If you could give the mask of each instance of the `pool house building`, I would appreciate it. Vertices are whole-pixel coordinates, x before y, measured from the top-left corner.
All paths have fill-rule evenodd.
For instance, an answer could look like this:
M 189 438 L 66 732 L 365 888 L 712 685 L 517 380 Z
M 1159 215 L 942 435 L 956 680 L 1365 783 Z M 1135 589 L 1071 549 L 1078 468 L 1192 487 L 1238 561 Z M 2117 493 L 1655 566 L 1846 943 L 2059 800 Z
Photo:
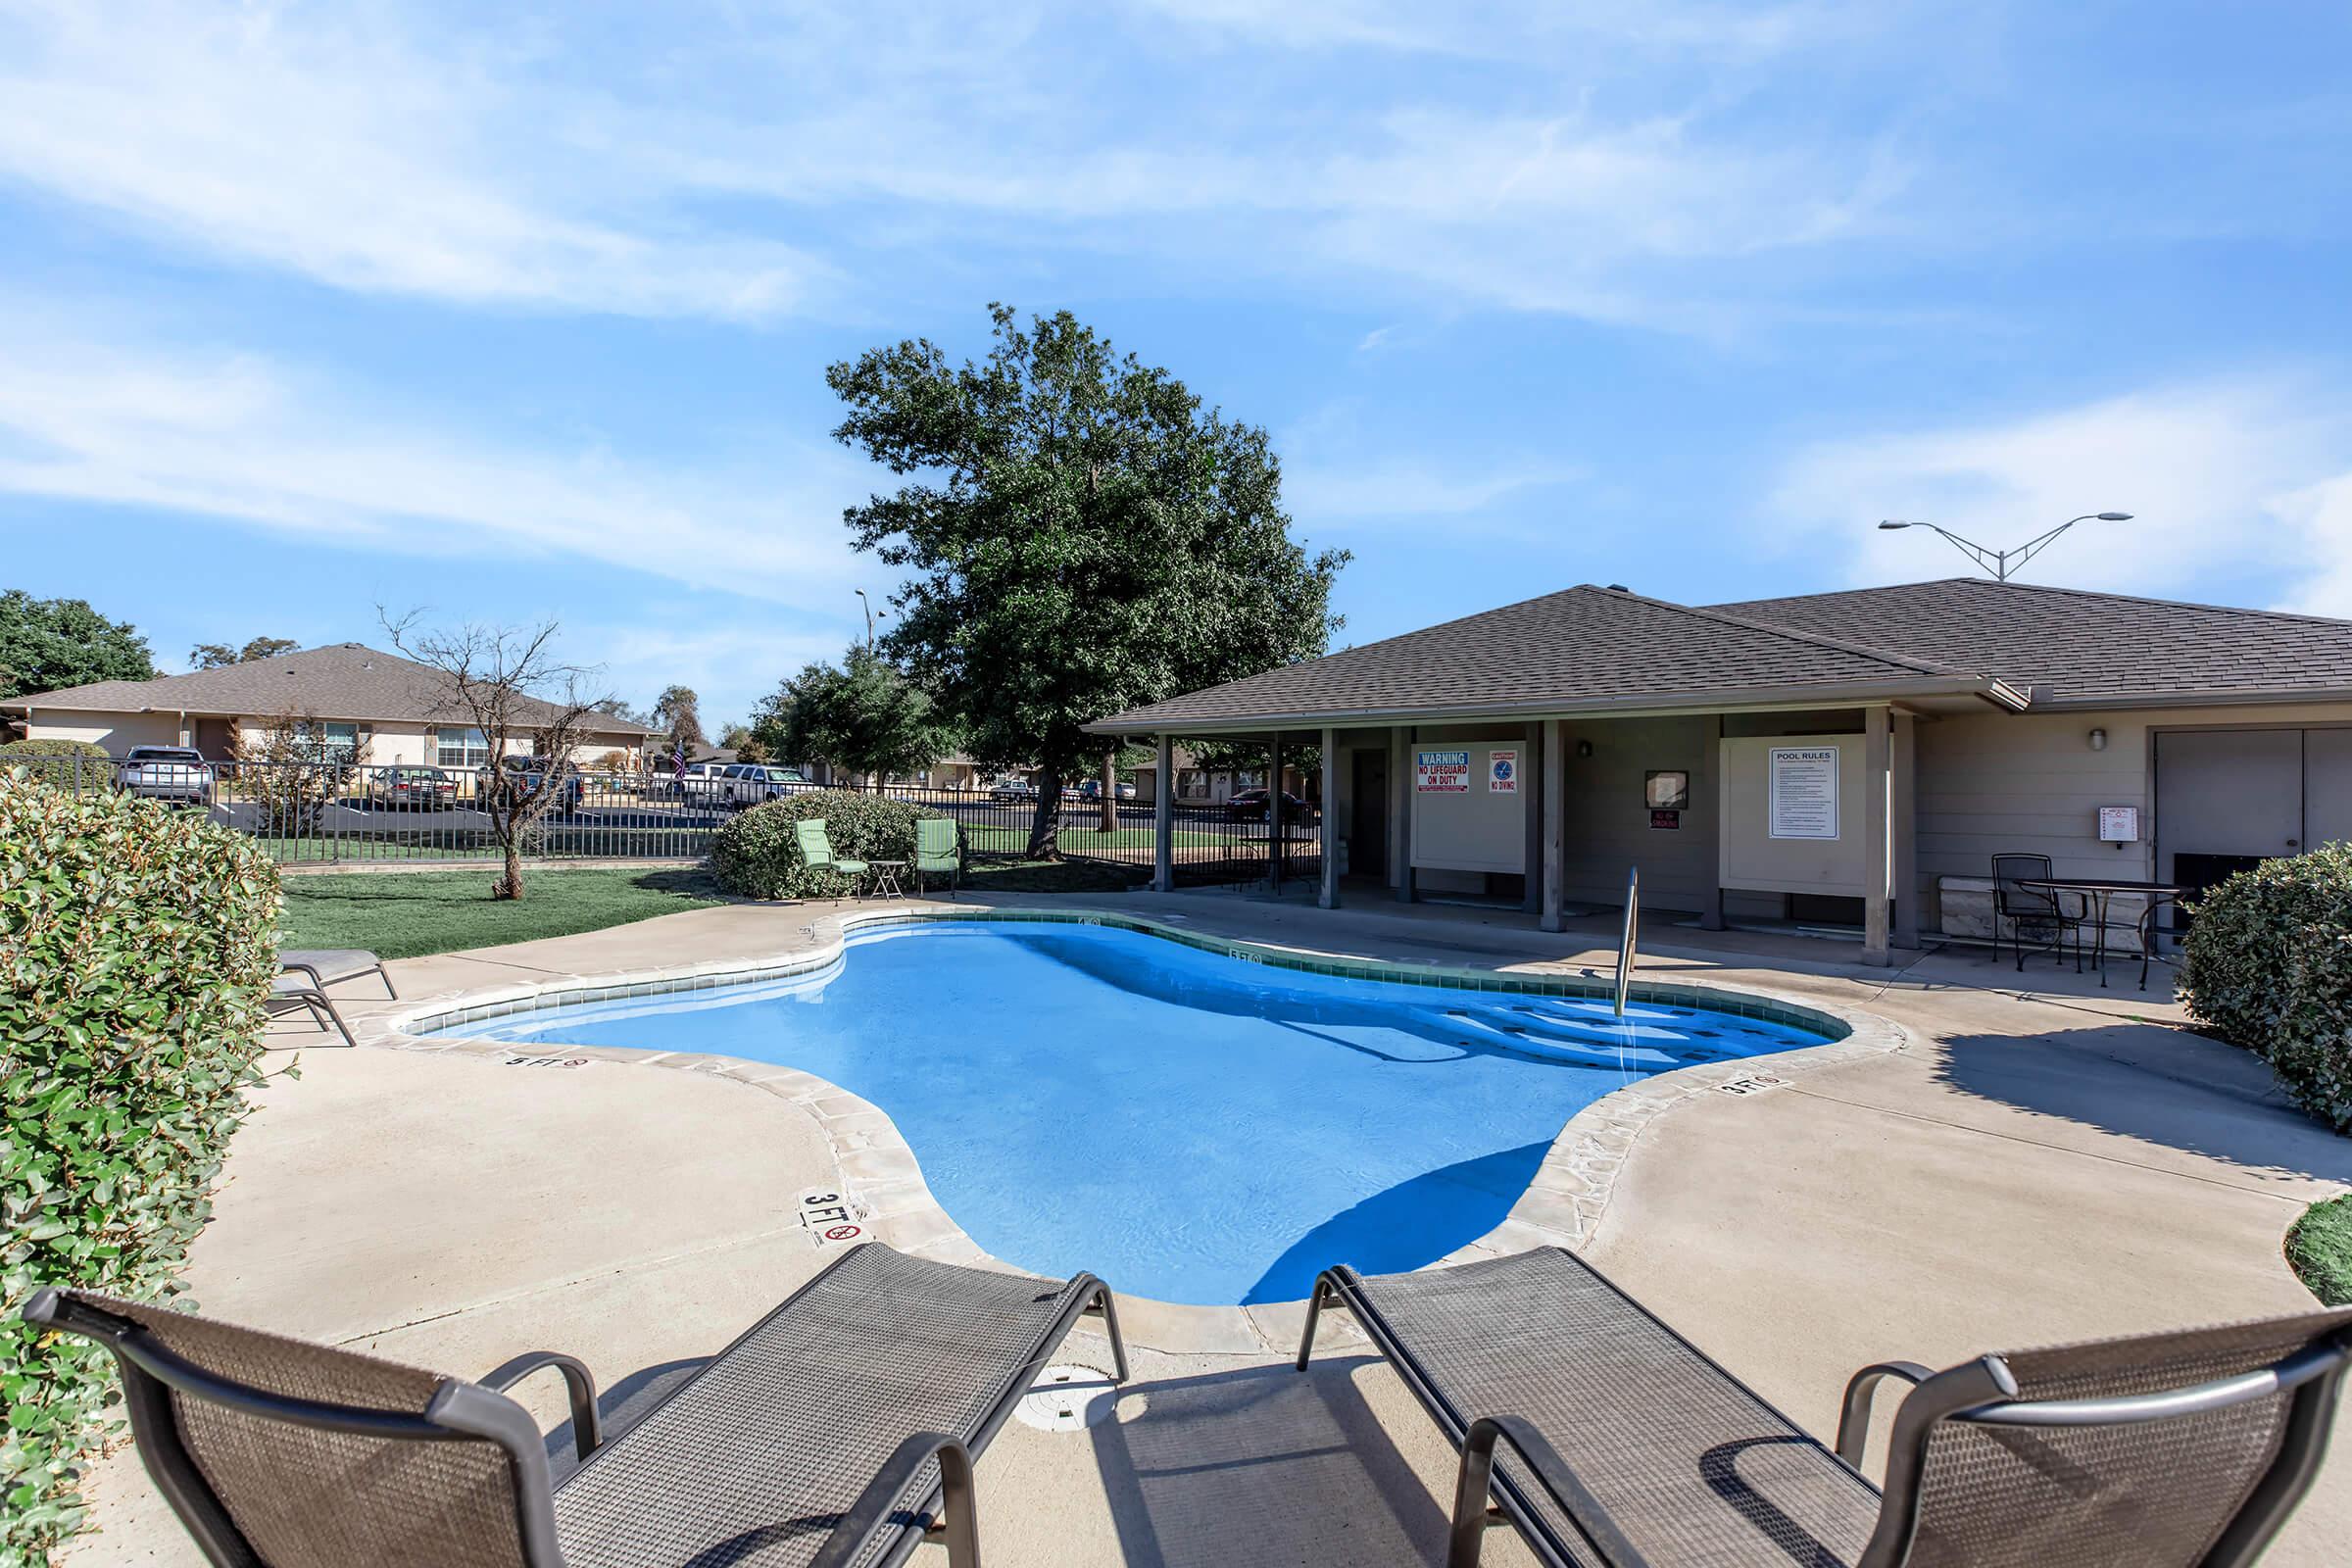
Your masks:
M 2352 836 L 2352 622 L 1973 578 L 1694 607 L 1609 587 L 1580 586 L 1104 717 L 1096 732 L 1156 744 L 1162 779 L 1177 746 L 1245 738 L 1320 765 L 1318 903 L 1368 896 L 1517 906 L 1548 931 L 1584 909 L 1622 903 L 1629 870 L 1640 867 L 1644 910 L 1682 910 L 1709 930 L 1753 920 L 1855 928 L 1873 963 L 1932 933 L 1964 939 L 1992 936 L 1991 857 L 2012 852 L 2047 856 L 2056 875 L 2205 885 L 2262 858 Z M 1154 886 L 1174 886 L 1174 801 L 1156 795 Z

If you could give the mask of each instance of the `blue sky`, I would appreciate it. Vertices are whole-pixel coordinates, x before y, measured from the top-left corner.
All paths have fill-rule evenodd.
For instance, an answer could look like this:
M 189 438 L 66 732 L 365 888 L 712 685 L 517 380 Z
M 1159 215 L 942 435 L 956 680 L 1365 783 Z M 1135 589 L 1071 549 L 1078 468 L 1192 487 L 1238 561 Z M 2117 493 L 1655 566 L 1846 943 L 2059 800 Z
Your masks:
M 84 598 L 144 629 L 169 668 L 198 640 L 376 638 L 376 604 L 457 619 L 563 619 L 568 651 L 639 703 L 675 678 L 731 718 L 804 660 L 838 654 L 887 570 L 848 550 L 839 511 L 881 480 L 832 442 L 826 363 L 908 334 L 980 353 L 989 300 L 1076 313 L 1276 438 L 1299 533 L 1356 552 L 1338 596 L 1355 642 L 1585 580 L 1696 602 L 1950 574 L 1963 564 L 1931 535 L 1873 531 L 1880 516 L 1922 516 L 2006 544 L 2079 512 L 2120 508 L 2140 521 L 2080 528 L 2028 572 L 2042 581 L 2352 615 L 2352 11 L 2341 5 L 1489 4 L 1101 0 L 1085 7 L 133 5 L 0 1 L 0 585 Z

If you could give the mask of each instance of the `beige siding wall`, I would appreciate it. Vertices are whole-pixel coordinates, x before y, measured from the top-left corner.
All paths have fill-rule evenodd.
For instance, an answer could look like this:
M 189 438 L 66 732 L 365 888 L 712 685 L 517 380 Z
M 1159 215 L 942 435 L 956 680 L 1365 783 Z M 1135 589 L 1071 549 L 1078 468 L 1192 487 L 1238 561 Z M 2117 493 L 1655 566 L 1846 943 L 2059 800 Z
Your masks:
M 61 710 L 35 710 L 28 725 L 28 738 L 80 741 L 100 745 L 116 756 L 137 745 L 180 745 L 180 716 L 176 713 L 122 713 Z
M 117 756 L 136 745 L 181 745 L 180 715 L 172 713 L 122 713 L 60 710 L 35 710 L 29 725 L 30 738 L 78 740 L 98 744 Z M 360 728 L 370 735 L 368 761 L 380 764 L 433 763 L 437 760 L 429 726 L 419 722 L 362 721 Z M 593 736 L 572 753 L 575 763 L 593 764 L 608 752 L 616 750 L 635 760 L 639 737 L 604 732 Z M 266 741 L 271 720 L 247 718 L 237 721 L 245 744 L 258 745 Z M 511 744 L 510 752 L 528 753 L 528 742 Z M 198 720 L 188 720 L 192 733 Z
M 1564 884 L 1567 900 L 1612 906 L 1623 901 L 1628 866 L 1640 865 L 1644 906 L 1661 909 L 1697 910 L 1715 871 L 1714 837 L 1697 818 L 1715 807 L 1696 798 L 1705 747 L 1713 744 L 1712 721 L 1698 717 L 1568 722 L 1564 751 Z M 1694 796 L 1679 829 L 1652 829 L 1643 789 L 1646 771 L 1682 769 L 1691 773 Z M 1594 753 L 1587 759 L 1576 756 L 1578 740 L 1591 740 Z
M 2312 705 L 2139 710 L 1945 718 L 1917 724 L 1919 859 L 1923 910 L 1933 923 L 1938 876 L 1986 876 L 1993 853 L 2019 851 L 2049 855 L 2056 874 L 2152 879 L 2155 816 L 2152 733 L 2158 729 L 2340 723 L 2352 717 L 2352 705 Z M 2100 806 L 2134 806 L 2140 808 L 2142 843 L 2118 847 L 2098 842 L 2096 812 Z M 2094 727 L 2106 730 L 2106 748 L 2093 752 L 2086 737 Z

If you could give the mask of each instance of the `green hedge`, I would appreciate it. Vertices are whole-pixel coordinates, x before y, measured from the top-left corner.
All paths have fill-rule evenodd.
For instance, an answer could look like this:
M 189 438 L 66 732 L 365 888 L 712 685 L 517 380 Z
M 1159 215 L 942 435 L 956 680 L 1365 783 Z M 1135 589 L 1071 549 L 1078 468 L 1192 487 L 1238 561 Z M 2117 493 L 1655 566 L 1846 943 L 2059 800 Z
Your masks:
M 60 739 L 31 739 L 0 745 L 0 769 L 20 768 L 29 775 L 71 789 L 78 781 L 84 789 L 113 784 L 115 769 L 107 751 L 96 743 Z
M 2187 906 L 2194 918 L 2185 945 L 2180 982 L 2189 1014 L 2228 1040 L 2264 1057 L 2300 1105 L 2340 1132 L 2352 1132 L 2352 845 L 2334 844 L 2292 858 L 2268 860 L 2224 882 Z
M 210 1215 L 210 1192 L 229 1137 L 245 1112 L 274 970 L 278 879 L 270 859 L 248 839 L 196 815 L 111 792 L 71 795 L 14 770 L 0 769 L 0 1377 L 10 1415 L 0 1443 L 0 1563 L 34 1563 L 79 1520 L 75 1486 L 83 1454 L 114 1424 L 111 1360 L 80 1339 L 35 1334 L 18 1318 L 23 1299 L 43 1284 L 73 1285 L 149 1300 L 172 1294 L 189 1243 Z
M 798 793 L 767 802 L 743 812 L 719 828 L 713 839 L 712 863 L 721 886 L 733 894 L 763 899 L 838 898 L 858 891 L 837 872 L 809 867 L 801 856 L 794 823 L 807 818 L 824 818 L 833 852 L 843 858 L 913 860 L 916 823 L 924 813 L 913 804 L 861 792 L 828 790 Z

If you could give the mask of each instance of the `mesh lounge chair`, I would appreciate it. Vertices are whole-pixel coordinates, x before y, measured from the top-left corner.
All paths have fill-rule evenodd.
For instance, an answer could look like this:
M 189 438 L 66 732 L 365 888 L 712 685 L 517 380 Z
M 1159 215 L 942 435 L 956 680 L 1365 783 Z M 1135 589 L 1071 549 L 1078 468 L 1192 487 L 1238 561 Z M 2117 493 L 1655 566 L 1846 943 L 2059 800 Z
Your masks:
M 958 846 L 960 829 L 956 821 L 944 818 L 921 818 L 917 820 L 914 864 L 918 895 L 925 891 L 924 877 L 928 873 L 945 873 L 950 877 L 952 897 L 956 895 L 959 881 L 961 858 Z
M 1347 1305 L 1462 1455 L 1451 1530 L 1450 1568 L 1475 1565 L 1487 1524 L 1508 1520 L 1545 1565 L 1605 1568 L 2230 1568 L 2252 1561 L 2314 1479 L 2352 1345 L 2352 1310 L 1983 1358 L 1940 1373 L 1900 1361 L 1867 1368 L 1848 1385 L 1836 1452 L 1825 1447 L 1571 1253 L 1545 1249 L 1456 1267 L 1367 1279 L 1343 1266 L 1319 1277 L 1298 1363 L 1304 1368 L 1324 1302 Z M 1884 1494 L 1859 1473 L 1873 1391 L 1887 1376 L 1917 1384 L 1896 1414 Z
M 806 863 L 812 868 L 830 868 L 850 878 L 854 886 L 871 870 L 868 861 L 838 858 L 831 848 L 824 818 L 807 818 L 796 821 L 795 830 L 798 844 Z
M 939 1517 L 952 1568 L 978 1563 L 971 1465 L 1082 1313 L 1102 1313 L 1122 1382 L 1128 1370 L 1108 1290 L 1091 1274 L 1058 1283 L 922 1260 L 868 1243 L 850 1250 L 618 1436 L 602 1437 L 593 1383 L 579 1361 L 545 1350 L 515 1357 L 475 1384 L 149 1305 L 50 1289 L 25 1305 L 26 1320 L 102 1340 L 119 1360 L 137 1448 L 152 1479 L 219 1568 L 871 1568 L 903 1562 Z M 497 1391 L 549 1366 L 567 1383 L 579 1469 L 552 1488 L 545 1441 L 525 1409 Z
M 2017 956 L 2017 968 L 2021 973 L 2028 942 L 2062 958 L 2065 939 L 2073 934 L 2077 971 L 2081 973 L 2081 927 L 2085 914 L 2079 903 L 2072 906 L 2050 890 L 2023 887 L 2020 879 L 2046 879 L 2052 875 L 2052 858 L 2042 854 L 2007 853 L 1991 856 L 1995 909 L 1994 931 L 1996 962 L 2002 926 L 2005 921 Z
M 331 984 L 372 974 L 382 981 L 388 996 L 397 1001 L 397 994 L 378 955 L 363 950 L 280 950 L 280 969 L 267 1006 L 272 1014 L 301 1009 L 324 1032 L 330 1021 L 348 1045 L 355 1044 L 351 1032 L 326 990 Z

